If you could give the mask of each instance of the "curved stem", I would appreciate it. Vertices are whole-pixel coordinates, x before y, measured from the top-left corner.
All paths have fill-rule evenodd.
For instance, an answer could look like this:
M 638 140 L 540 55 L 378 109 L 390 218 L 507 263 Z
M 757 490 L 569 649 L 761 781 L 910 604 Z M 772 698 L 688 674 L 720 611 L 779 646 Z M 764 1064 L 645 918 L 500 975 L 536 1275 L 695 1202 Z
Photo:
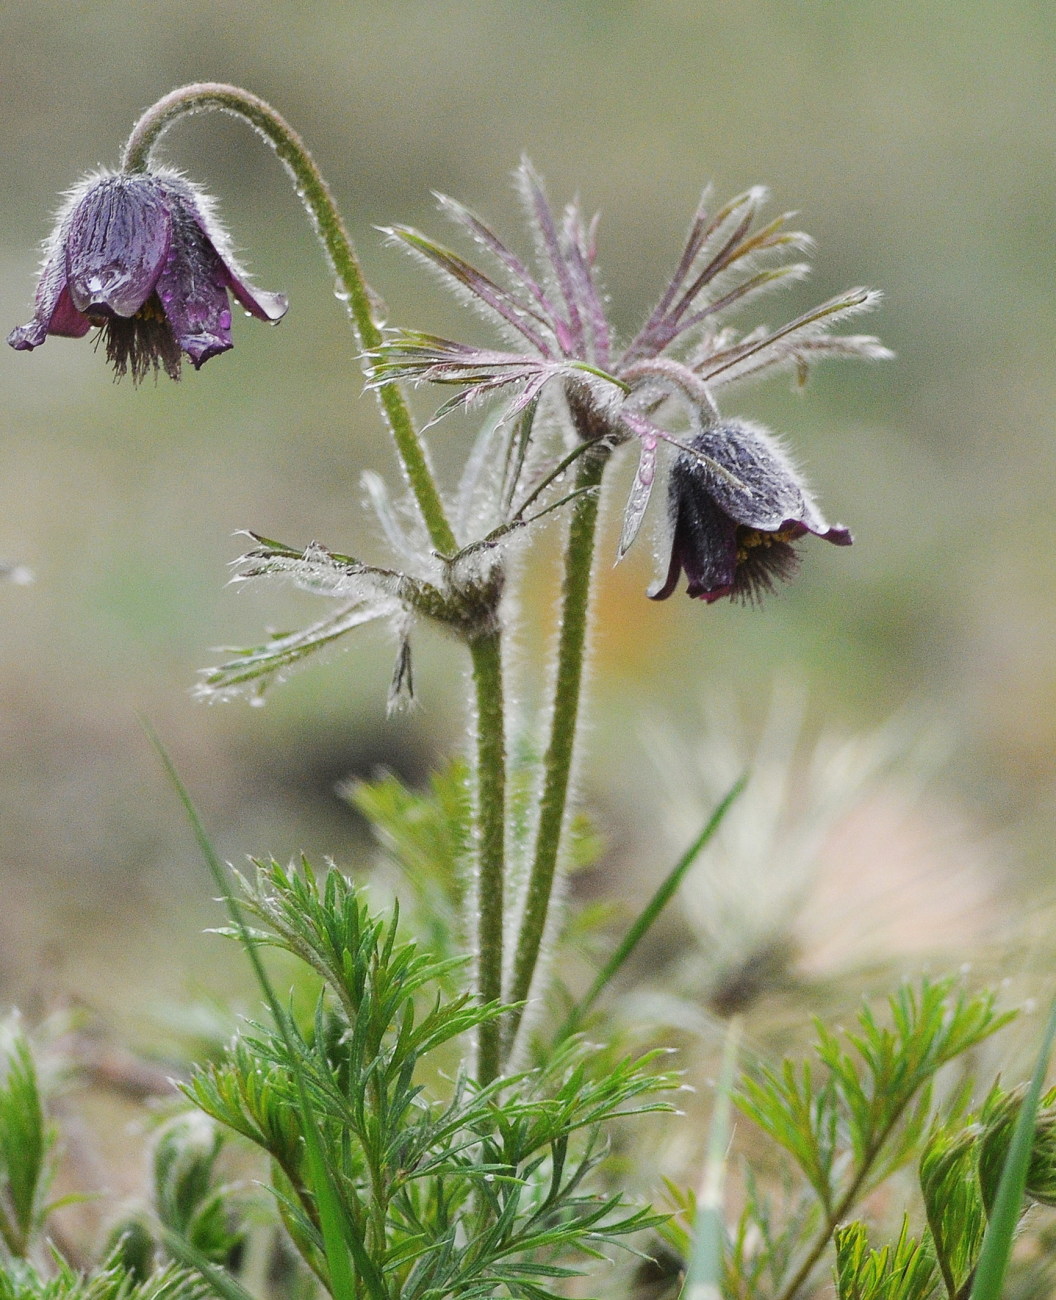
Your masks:
M 609 452 L 603 443 L 580 459 L 566 547 L 561 619 L 549 742 L 543 765 L 543 785 L 533 858 L 519 931 L 510 1001 L 523 1004 L 529 997 L 546 928 L 563 837 L 578 718 L 589 620 L 589 601 L 595 541 L 600 504 L 600 486 Z M 507 1047 L 511 1046 L 523 1011 L 515 1008 L 508 1024 Z
M 241 88 L 221 83 L 195 83 L 175 90 L 148 109 L 138 121 L 125 147 L 121 168 L 129 173 L 146 171 L 161 136 L 184 115 L 216 109 L 248 122 L 276 152 L 288 171 L 338 279 L 362 350 L 369 355 L 382 343 L 382 333 L 374 314 L 374 300 L 366 283 L 351 240 L 327 184 L 301 137 L 268 103 Z M 497 631 L 471 642 L 477 701 L 477 799 L 476 822 L 479 855 L 478 990 L 482 1002 L 501 1000 L 503 952 L 503 877 L 505 861 L 505 739 L 500 635 Z M 379 390 L 380 402 L 406 476 L 435 549 L 443 556 L 457 554 L 459 547 L 445 511 L 426 452 L 398 385 L 388 383 Z M 500 1030 L 497 1023 L 481 1026 L 478 1048 L 478 1069 L 482 1082 L 497 1077 L 500 1061 Z
M 496 630 L 470 643 L 476 698 L 477 763 L 476 768 L 477 885 L 476 892 L 477 990 L 481 1004 L 502 1000 L 504 916 L 505 824 L 505 742 L 501 634 Z M 477 1079 L 483 1086 L 499 1076 L 501 1061 L 501 1023 L 493 1019 L 479 1026 L 477 1050 Z
M 363 351 L 368 354 L 382 343 L 382 332 L 375 319 L 372 299 L 348 233 L 326 182 L 299 134 L 264 100 L 238 87 L 221 83 L 197 83 L 178 88 L 149 107 L 136 124 L 126 144 L 122 160 L 122 171 L 145 172 L 161 136 L 183 116 L 206 110 L 220 110 L 246 120 L 272 146 L 290 174 L 347 299 L 349 313 Z M 390 383 L 380 390 L 380 401 L 405 473 L 435 548 L 445 555 L 458 550 L 425 450 L 400 390 Z

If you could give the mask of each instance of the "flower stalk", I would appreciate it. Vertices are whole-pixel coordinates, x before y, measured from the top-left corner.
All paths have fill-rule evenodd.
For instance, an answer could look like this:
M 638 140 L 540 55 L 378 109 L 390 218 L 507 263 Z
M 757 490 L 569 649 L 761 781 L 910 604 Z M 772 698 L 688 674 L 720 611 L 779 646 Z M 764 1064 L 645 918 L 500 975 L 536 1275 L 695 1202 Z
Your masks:
M 477 879 L 476 898 L 477 990 L 480 1003 L 499 1002 L 503 998 L 505 841 L 506 773 L 504 702 L 501 639 L 498 629 L 470 642 L 476 703 L 476 826 Z M 501 1021 L 489 1018 L 478 1026 L 476 1075 L 482 1085 L 496 1079 L 501 1069 Z
M 542 788 L 533 859 L 526 890 L 514 962 L 510 999 L 516 1006 L 510 1014 L 506 1037 L 507 1050 L 511 1050 L 531 990 L 547 928 L 566 820 L 588 638 L 591 583 L 600 501 L 600 486 L 610 453 L 603 443 L 580 457 L 565 552 L 561 618 L 555 670 L 549 741 L 543 764 Z
M 328 185 L 301 136 L 266 101 L 238 87 L 222 83 L 196 83 L 176 89 L 147 109 L 135 126 L 124 148 L 122 170 L 131 174 L 148 171 L 153 152 L 164 133 L 183 117 L 203 111 L 218 110 L 245 120 L 270 144 L 292 177 L 298 196 L 304 203 L 338 281 L 363 353 L 370 353 L 382 343 L 382 332 L 375 318 L 373 302 L 351 240 Z M 407 479 L 434 547 L 443 554 L 453 554 L 458 548 L 428 458 L 400 389 L 390 384 L 381 391 L 381 404 Z
M 126 144 L 121 168 L 132 173 L 146 171 L 161 136 L 183 116 L 205 110 L 219 110 L 246 120 L 273 148 L 289 172 L 337 278 L 362 351 L 369 356 L 381 345 L 383 335 L 374 313 L 374 305 L 351 240 L 327 183 L 300 135 L 264 100 L 238 87 L 219 83 L 199 83 L 174 90 L 145 112 Z M 476 697 L 477 788 L 475 805 L 478 884 L 477 949 L 477 992 L 482 1003 L 502 1000 L 505 848 L 505 730 L 500 629 L 495 628 L 469 641 Z M 378 395 L 405 474 L 433 546 L 441 555 L 452 556 L 460 550 L 425 451 L 399 386 L 386 383 Z M 500 1026 L 489 1019 L 478 1028 L 477 1071 L 482 1084 L 496 1078 L 500 1067 Z

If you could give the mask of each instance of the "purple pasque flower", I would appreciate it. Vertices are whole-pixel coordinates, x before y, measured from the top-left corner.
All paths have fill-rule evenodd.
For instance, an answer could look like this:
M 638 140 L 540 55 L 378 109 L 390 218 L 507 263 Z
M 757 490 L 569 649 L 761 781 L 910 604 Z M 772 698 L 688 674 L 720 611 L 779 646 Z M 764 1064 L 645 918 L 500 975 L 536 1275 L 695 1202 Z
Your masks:
M 841 546 L 850 545 L 853 537 L 845 527 L 828 525 L 806 489 L 801 478 L 772 435 L 745 421 L 726 421 L 696 435 L 675 458 L 668 481 L 668 502 L 671 532 L 671 554 L 666 578 L 647 593 L 654 599 L 666 599 L 676 590 L 683 572 L 688 580 L 687 595 L 709 603 L 726 596 L 751 602 L 772 590 L 777 581 L 791 578 L 799 564 L 793 542 L 809 533 Z
M 12 331 L 7 342 L 17 350 L 30 350 L 45 342 L 48 335 L 82 338 L 93 325 L 102 327 L 107 356 L 119 376 L 131 371 L 135 383 L 161 367 L 173 380 L 179 377 L 182 353 L 197 367 L 232 346 L 230 293 L 248 313 L 262 320 L 278 321 L 287 311 L 287 298 L 252 287 L 233 256 L 227 234 L 216 219 L 211 200 L 179 173 L 159 168 L 150 172 L 95 174 L 82 182 L 70 193 L 47 244 L 31 322 Z
M 887 358 L 892 354 L 873 337 L 832 334 L 835 324 L 876 304 L 879 294 L 859 287 L 838 295 L 775 330 L 761 325 L 741 334 L 726 323 L 730 314 L 765 293 L 804 278 L 809 264 L 787 258 L 812 247 L 807 235 L 786 228 L 789 213 L 753 229 L 766 192 L 755 187 L 712 212 L 707 192 L 696 210 L 681 256 L 654 309 L 628 344 L 621 344 L 609 319 L 595 258 L 596 219 L 586 223 L 576 202 L 557 215 L 531 165 L 524 161 L 515 176 L 534 244 L 534 258 L 522 260 L 478 217 L 454 200 L 440 196 L 440 207 L 478 244 L 492 265 L 490 274 L 416 230 L 396 226 L 387 233 L 436 271 L 496 325 L 512 346 L 502 351 L 406 330 L 391 335 L 373 357 L 373 384 L 404 380 L 452 385 L 459 390 L 440 413 L 505 390 L 513 393 L 505 417 L 531 411 L 545 387 L 563 387 L 579 439 L 603 436 L 610 445 L 637 439 L 640 461 L 625 512 L 619 553 L 622 557 L 640 528 L 657 474 L 660 448 L 666 442 L 710 469 L 711 478 L 750 496 L 754 488 L 712 456 L 716 429 L 742 427 L 722 424 L 715 401 L 719 388 L 776 369 L 791 370 L 802 383 L 814 362 L 827 357 Z M 770 561 L 754 560 L 742 574 L 746 587 L 729 578 L 728 591 L 764 589 L 764 576 L 790 564 L 791 548 L 780 538 L 769 543 Z M 815 532 L 805 496 L 788 505 L 788 528 Z M 787 530 L 762 528 L 766 536 Z M 518 461 L 533 469 L 523 453 Z

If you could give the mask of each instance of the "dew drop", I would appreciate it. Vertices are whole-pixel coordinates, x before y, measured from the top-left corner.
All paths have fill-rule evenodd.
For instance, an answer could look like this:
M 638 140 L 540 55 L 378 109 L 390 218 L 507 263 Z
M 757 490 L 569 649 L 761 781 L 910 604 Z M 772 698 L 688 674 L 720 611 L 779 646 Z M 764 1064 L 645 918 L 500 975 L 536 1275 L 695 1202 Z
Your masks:
M 230 328 L 232 322 L 231 311 L 224 309 L 219 316 L 219 325 L 222 330 L 226 330 Z
M 342 280 L 339 276 L 334 283 L 334 297 L 341 301 L 346 302 L 350 299 L 350 294 L 344 285 Z
M 260 708 L 264 707 L 266 703 L 265 696 L 261 694 L 256 694 L 250 697 L 249 701 L 250 707 Z

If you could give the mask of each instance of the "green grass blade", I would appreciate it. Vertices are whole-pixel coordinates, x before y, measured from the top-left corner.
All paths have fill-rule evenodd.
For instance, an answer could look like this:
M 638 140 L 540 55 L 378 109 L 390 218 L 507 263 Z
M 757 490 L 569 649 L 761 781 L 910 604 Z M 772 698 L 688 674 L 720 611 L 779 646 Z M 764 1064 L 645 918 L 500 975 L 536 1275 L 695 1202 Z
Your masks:
M 16 1027 L 2 1036 L 9 1041 L 0 1042 L 0 1057 L 6 1057 L 0 1070 L 0 1187 L 5 1203 L 0 1209 L 0 1236 L 15 1257 L 25 1257 L 42 1222 L 39 1202 L 48 1179 L 48 1158 L 52 1143 L 44 1113 L 36 1068 L 27 1040 Z
M 388 1300 L 383 1279 L 344 1216 L 323 1155 L 316 1119 L 313 1115 L 302 1070 L 286 1017 L 263 965 L 256 944 L 230 888 L 221 862 L 206 832 L 198 812 L 171 759 L 153 728 L 144 720 L 142 724 L 186 813 L 200 851 L 237 931 L 271 1014 L 282 1037 L 294 1069 L 313 1191 L 318 1209 L 331 1290 L 335 1300 L 356 1300 L 356 1285 L 349 1259 L 350 1255 L 373 1300 Z
M 985 1232 L 980 1256 L 969 1300 L 1000 1300 L 1017 1228 L 1020 1219 L 1033 1145 L 1037 1112 L 1056 1033 L 1056 1001 L 1053 1002 L 1031 1084 L 1022 1104 L 1002 1173 L 992 1213 Z
M 226 1270 L 212 1261 L 191 1244 L 186 1238 L 170 1230 L 164 1230 L 162 1235 L 166 1250 L 179 1262 L 199 1273 L 221 1300 L 257 1300 L 254 1296 Z
M 658 918 L 678 888 L 684 876 L 718 829 L 729 809 L 742 792 L 749 778 L 746 774 L 739 778 L 716 807 L 703 829 L 681 857 L 650 899 L 608 961 L 599 973 L 584 998 L 570 1013 L 555 1040 L 559 1043 L 575 1032 L 606 986 L 624 964 L 641 940 Z
M 722 1294 L 724 1224 L 723 1219 L 723 1193 L 729 1146 L 731 1098 L 741 1033 L 740 1019 L 734 1018 L 729 1023 L 709 1134 L 704 1175 L 696 1206 L 693 1247 L 680 1300 L 719 1300 Z

